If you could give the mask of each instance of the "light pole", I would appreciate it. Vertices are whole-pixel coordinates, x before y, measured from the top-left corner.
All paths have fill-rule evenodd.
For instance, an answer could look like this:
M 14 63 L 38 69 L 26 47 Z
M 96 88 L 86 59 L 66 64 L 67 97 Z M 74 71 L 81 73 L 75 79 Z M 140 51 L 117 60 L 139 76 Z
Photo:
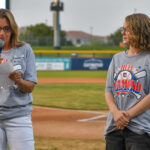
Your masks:
M 63 11 L 63 3 L 59 1 L 61 0 L 53 0 L 55 1 L 51 3 L 51 7 L 50 10 L 53 11 L 54 11 L 53 14 L 53 27 L 54 37 L 54 41 L 53 45 L 54 49 L 59 49 L 61 48 L 61 44 L 60 35 L 61 26 L 59 22 L 60 22 L 60 16 L 59 12 L 62 11 Z

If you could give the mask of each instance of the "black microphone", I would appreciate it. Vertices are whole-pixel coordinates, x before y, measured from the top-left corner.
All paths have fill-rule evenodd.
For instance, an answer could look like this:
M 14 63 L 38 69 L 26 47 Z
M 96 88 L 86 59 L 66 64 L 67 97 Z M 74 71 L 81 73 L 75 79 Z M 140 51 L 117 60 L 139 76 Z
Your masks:
M 4 47 L 4 41 L 0 39 L 0 56 L 1 56 L 3 45 Z

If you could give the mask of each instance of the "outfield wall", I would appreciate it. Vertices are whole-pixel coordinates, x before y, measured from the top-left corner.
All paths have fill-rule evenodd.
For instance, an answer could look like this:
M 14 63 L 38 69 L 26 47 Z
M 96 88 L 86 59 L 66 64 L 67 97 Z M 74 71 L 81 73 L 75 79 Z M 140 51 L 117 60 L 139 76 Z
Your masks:
M 107 70 L 111 61 L 111 58 L 94 58 L 96 57 L 90 58 L 78 58 L 62 57 L 36 57 L 36 66 L 37 70 Z
M 71 58 L 67 57 L 36 57 L 35 62 L 36 60 L 36 69 L 39 70 L 71 70 Z

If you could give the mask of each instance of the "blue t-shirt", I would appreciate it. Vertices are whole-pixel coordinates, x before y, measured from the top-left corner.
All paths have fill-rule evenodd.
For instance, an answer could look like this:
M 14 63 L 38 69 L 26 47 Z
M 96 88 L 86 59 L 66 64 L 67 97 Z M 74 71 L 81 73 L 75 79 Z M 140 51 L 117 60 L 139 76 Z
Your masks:
M 21 116 L 30 114 L 32 110 L 31 106 L 29 105 L 33 102 L 32 93 L 27 93 L 23 92 L 19 89 L 15 83 L 11 86 L 9 88 L 9 95 L 5 101 L 1 102 L 0 103 L 0 119 L 4 119 Z M 17 70 L 21 72 L 22 74 L 22 78 L 25 80 L 31 81 L 35 83 L 37 83 L 37 76 L 35 64 L 35 57 L 32 48 L 27 44 L 24 45 L 18 48 L 13 48 L 7 51 L 2 51 L 2 57 L 8 59 L 12 58 L 13 67 L 14 65 L 14 70 Z

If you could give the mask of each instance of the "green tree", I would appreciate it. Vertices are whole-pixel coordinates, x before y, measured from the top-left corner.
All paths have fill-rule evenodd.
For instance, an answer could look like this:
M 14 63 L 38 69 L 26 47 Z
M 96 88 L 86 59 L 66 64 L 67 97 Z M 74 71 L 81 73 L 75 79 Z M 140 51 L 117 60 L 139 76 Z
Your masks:
M 33 25 L 27 27 L 27 32 L 30 36 L 37 37 L 52 36 L 53 36 L 53 31 L 52 27 L 47 25 L 43 23 L 39 24 L 37 24 L 33 26 Z
M 112 41 L 113 45 L 117 45 L 117 47 L 122 40 L 122 36 L 120 28 L 118 29 L 113 33 L 109 35 L 109 39 Z
M 25 31 L 20 33 L 20 36 L 24 36 L 27 37 L 25 36 L 40 37 L 46 37 L 50 36 L 48 37 L 53 37 L 53 27 L 47 25 L 43 23 L 41 23 L 39 24 L 33 25 L 25 27 L 24 26 L 25 30 Z M 63 31 L 61 31 L 60 35 L 61 37 L 65 37 L 65 32 Z
M 41 24 L 31 25 L 26 27 L 22 27 L 23 30 L 21 32 L 21 28 L 20 30 L 19 39 L 22 40 L 23 40 L 33 45 L 41 45 L 39 46 L 46 45 L 51 45 L 52 47 L 53 43 L 53 27 L 47 25 L 43 23 L 39 23 Z M 67 42 L 65 37 L 66 35 L 64 31 L 62 31 L 60 32 L 61 40 L 61 44 L 63 45 L 67 44 L 65 43 Z

